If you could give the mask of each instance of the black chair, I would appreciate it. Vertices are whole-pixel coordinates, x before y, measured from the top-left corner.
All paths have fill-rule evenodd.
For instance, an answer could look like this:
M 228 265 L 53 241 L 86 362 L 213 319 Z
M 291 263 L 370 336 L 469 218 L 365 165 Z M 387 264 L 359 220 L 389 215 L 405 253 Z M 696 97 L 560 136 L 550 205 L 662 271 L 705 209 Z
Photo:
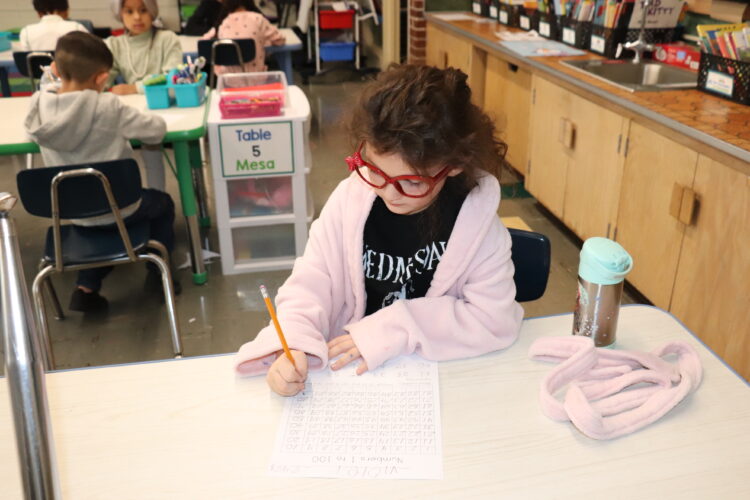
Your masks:
M 54 273 L 146 261 L 154 264 L 160 270 L 175 357 L 181 357 L 182 348 L 176 312 L 173 285 L 170 271 L 168 251 L 159 241 L 149 240 L 150 227 L 148 221 L 125 224 L 119 210 L 139 201 L 142 193 L 141 180 L 137 163 L 131 159 L 61 167 L 40 168 L 18 172 L 17 179 L 19 196 L 27 212 L 33 215 L 52 219 L 53 224 L 47 231 L 44 252 L 39 271 L 34 280 L 32 290 L 42 341 L 46 345 L 47 369 L 55 368 L 44 308 L 43 285 L 51 295 L 57 319 L 63 319 L 62 310 L 49 278 Z M 84 226 L 61 223 L 61 219 L 84 219 L 108 214 L 114 216 L 115 224 L 107 226 Z M 159 255 L 148 250 L 156 250 Z
M 209 84 L 211 88 L 215 88 L 215 73 L 212 68 L 217 64 L 224 66 L 242 65 L 244 63 L 252 61 L 256 56 L 256 47 L 254 39 L 249 38 L 247 39 L 232 39 L 198 40 L 198 54 L 206 59 L 206 63 L 210 68 L 208 71 L 210 75 Z
M 15 65 L 21 74 L 29 79 L 32 92 L 36 90 L 35 80 L 40 79 L 43 73 L 42 66 L 48 66 L 54 61 L 54 51 L 21 51 L 19 52 L 13 52 L 13 57 Z
M 521 302 L 531 301 L 542 297 L 545 291 L 550 270 L 551 250 L 549 239 L 542 234 L 513 228 L 509 228 L 512 242 L 512 251 L 511 256 L 515 269 L 514 280 L 516 287 L 516 301 Z
M 68 20 L 76 22 L 82 25 L 89 33 L 94 34 L 94 27 L 92 21 L 88 19 L 70 19 Z

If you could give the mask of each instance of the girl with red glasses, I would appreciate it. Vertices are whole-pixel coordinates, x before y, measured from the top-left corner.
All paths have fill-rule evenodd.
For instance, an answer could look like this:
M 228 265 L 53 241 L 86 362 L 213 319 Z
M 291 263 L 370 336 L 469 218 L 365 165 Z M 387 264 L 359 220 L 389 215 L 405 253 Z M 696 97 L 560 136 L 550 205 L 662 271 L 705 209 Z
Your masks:
M 498 178 L 506 145 L 496 139 L 493 122 L 472 102 L 466 75 L 458 70 L 409 65 L 393 66 L 365 88 L 349 121 L 354 151 L 343 163 L 351 173 L 332 193 L 317 220 L 312 224 L 308 245 L 276 297 L 278 315 L 297 368 L 284 355 L 272 324 L 238 351 L 236 367 L 238 373 L 248 375 L 266 373 L 270 388 L 281 395 L 294 395 L 303 389 L 308 370 L 324 368 L 330 362 L 333 370 L 358 362 L 357 373 L 373 370 L 390 359 L 413 352 L 432 360 L 466 358 L 508 347 L 516 340 L 524 312 L 515 300 L 510 235 L 497 216 L 500 194 Z

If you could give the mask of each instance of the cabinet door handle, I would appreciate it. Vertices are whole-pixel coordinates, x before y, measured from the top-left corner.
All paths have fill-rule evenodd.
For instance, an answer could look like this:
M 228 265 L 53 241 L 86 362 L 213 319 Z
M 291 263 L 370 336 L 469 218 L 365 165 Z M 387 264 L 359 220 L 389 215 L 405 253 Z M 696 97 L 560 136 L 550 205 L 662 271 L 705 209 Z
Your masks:
M 698 203 L 698 198 L 696 192 L 689 188 L 685 188 L 682 198 L 679 219 L 684 225 L 692 225 Z
M 575 141 L 575 124 L 566 118 L 560 118 L 560 127 L 558 141 L 562 144 L 569 149 L 573 149 Z
M 685 188 L 677 183 L 675 183 L 673 187 L 672 198 L 671 196 L 669 211 L 670 215 L 679 220 L 684 192 Z
M 675 218 L 682 223 L 686 225 L 692 224 L 694 219 L 699 200 L 697 194 L 690 188 L 674 183 L 669 212 Z
M 448 68 L 448 55 L 447 51 L 440 51 L 439 56 L 439 60 L 442 69 Z

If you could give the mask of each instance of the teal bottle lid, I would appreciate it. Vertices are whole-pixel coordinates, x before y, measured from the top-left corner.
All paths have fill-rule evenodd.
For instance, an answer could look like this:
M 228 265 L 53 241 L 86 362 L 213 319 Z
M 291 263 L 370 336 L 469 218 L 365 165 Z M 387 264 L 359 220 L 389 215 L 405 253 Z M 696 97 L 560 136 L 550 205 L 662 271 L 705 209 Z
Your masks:
M 628 253 L 618 242 L 602 237 L 592 237 L 585 241 L 580 253 L 579 276 L 590 283 L 602 285 L 607 285 L 620 283 L 632 268 L 633 264 L 632 258 Z

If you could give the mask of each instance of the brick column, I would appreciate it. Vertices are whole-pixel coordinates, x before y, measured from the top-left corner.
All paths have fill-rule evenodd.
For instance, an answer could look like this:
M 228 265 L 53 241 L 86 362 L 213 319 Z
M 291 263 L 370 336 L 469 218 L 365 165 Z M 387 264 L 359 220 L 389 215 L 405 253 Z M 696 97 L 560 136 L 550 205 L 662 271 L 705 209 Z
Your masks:
M 408 23 L 409 21 L 408 40 L 408 51 L 407 62 L 415 64 L 425 64 L 426 51 L 426 32 L 425 9 L 425 0 L 409 0 Z

